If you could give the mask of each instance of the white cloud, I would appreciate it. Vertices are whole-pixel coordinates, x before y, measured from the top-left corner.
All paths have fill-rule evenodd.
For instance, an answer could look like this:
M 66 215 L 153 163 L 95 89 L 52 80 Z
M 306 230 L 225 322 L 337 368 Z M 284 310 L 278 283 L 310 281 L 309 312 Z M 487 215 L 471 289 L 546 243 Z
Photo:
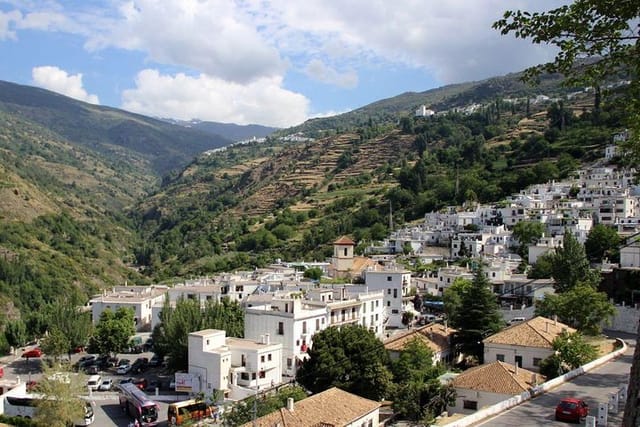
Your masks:
M 277 127 L 286 127 L 298 124 L 306 120 L 309 102 L 303 95 L 283 89 L 281 77 L 265 77 L 243 85 L 204 75 L 194 77 L 179 73 L 175 75 L 164 75 L 154 69 L 147 69 L 138 73 L 136 80 L 136 88 L 123 91 L 122 109 L 159 117 L 167 117 L 186 120 L 197 119 L 240 124 L 259 124 Z
M 130 2 L 123 3 L 120 8 L 120 16 L 111 22 L 111 27 L 91 36 L 86 45 L 90 49 L 98 49 L 111 46 L 146 52 L 150 60 L 160 64 L 168 64 L 187 67 L 194 70 L 232 82 L 249 83 L 258 79 L 282 75 L 286 65 L 275 48 L 262 38 L 251 20 L 237 8 L 234 2 L 222 0 L 163 0 L 160 6 L 156 0 L 138 0 L 134 3 Z
M 20 12 L 16 10 L 8 12 L 4 12 L 0 10 L 0 41 L 9 39 L 16 40 L 16 33 L 12 28 L 12 24 L 20 20 L 22 16 Z
M 94 104 L 99 104 L 98 96 L 89 93 L 83 88 L 82 73 L 71 75 L 59 68 L 54 66 L 41 66 L 32 68 L 32 77 L 35 84 L 42 87 L 82 101 Z
M 358 82 L 358 74 L 353 70 L 349 70 L 345 72 L 341 73 L 334 69 L 328 66 L 320 60 L 316 59 L 312 59 L 305 69 L 306 74 L 310 77 L 321 82 L 338 86 L 344 88 L 353 88 L 357 86 Z

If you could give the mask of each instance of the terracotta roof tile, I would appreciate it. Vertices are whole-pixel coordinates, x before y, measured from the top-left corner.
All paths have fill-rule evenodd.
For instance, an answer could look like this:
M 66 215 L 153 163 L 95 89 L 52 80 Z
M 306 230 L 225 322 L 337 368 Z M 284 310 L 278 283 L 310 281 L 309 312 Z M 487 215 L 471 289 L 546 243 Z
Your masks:
M 577 332 L 576 330 L 560 322 L 555 321 L 539 316 L 526 321 L 509 327 L 493 335 L 486 338 L 483 342 L 486 344 L 496 344 L 513 345 L 527 347 L 552 348 L 552 341 L 564 331 L 571 333 Z
M 438 323 L 432 323 L 393 337 L 385 341 L 385 348 L 389 351 L 402 351 L 409 342 L 414 339 L 418 339 L 435 352 L 440 352 L 450 347 L 449 338 L 452 333 L 457 331 L 452 328 L 447 328 L 443 325 Z
M 354 245 L 355 247 L 355 243 L 353 240 L 346 236 L 341 236 L 341 237 L 332 243 L 335 245 Z
M 481 365 L 470 369 L 460 374 L 452 380 L 452 387 L 503 394 L 519 394 L 530 389 L 536 385 L 544 382 L 544 376 L 521 368 L 516 369 L 514 365 L 499 361 L 489 364 Z
M 294 403 L 294 411 L 289 411 L 286 407 L 257 419 L 255 423 L 251 422 L 245 424 L 241 427 L 250 427 L 254 426 L 265 427 L 299 427 L 328 426 L 339 427 L 348 425 L 380 408 L 380 403 L 355 395 L 334 387 Z

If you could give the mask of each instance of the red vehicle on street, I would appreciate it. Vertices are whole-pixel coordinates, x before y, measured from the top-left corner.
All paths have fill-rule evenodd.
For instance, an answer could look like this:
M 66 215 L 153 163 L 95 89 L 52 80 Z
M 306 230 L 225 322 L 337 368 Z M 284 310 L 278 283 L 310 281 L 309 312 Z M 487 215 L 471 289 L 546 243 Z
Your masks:
M 582 399 L 572 398 L 563 398 L 556 407 L 555 412 L 555 419 L 561 421 L 568 421 L 579 422 L 589 414 L 589 407 Z
M 43 354 L 42 350 L 39 348 L 35 348 L 25 352 L 22 354 L 22 358 L 38 358 L 42 356 Z

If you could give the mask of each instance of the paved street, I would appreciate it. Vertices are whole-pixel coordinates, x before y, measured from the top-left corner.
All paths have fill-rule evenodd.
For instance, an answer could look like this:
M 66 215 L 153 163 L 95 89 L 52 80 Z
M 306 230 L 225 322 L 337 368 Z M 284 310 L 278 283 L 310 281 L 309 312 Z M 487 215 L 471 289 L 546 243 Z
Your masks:
M 554 421 L 554 409 L 561 397 L 577 397 L 585 400 L 590 405 L 590 415 L 597 416 L 598 402 L 608 402 L 609 395 L 617 390 L 622 383 L 627 384 L 635 345 L 635 335 L 616 333 L 610 335 L 622 338 L 627 342 L 628 348 L 624 355 L 586 374 L 580 376 L 548 392 L 484 422 L 476 424 L 477 426 L 508 427 L 566 426 L 567 423 Z M 608 415 L 607 426 L 620 426 L 624 404 L 622 402 L 619 413 Z

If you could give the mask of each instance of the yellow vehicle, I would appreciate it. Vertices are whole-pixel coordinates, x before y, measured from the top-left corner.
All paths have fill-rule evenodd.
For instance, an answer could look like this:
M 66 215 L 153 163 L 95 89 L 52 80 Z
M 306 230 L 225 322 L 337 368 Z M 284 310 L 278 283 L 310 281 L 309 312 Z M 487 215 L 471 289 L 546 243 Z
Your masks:
M 193 399 L 184 401 L 171 403 L 168 407 L 167 418 L 170 426 L 182 425 L 184 422 L 194 420 L 200 420 L 206 418 L 213 417 L 215 413 L 215 407 L 208 406 L 205 402 L 198 400 Z

